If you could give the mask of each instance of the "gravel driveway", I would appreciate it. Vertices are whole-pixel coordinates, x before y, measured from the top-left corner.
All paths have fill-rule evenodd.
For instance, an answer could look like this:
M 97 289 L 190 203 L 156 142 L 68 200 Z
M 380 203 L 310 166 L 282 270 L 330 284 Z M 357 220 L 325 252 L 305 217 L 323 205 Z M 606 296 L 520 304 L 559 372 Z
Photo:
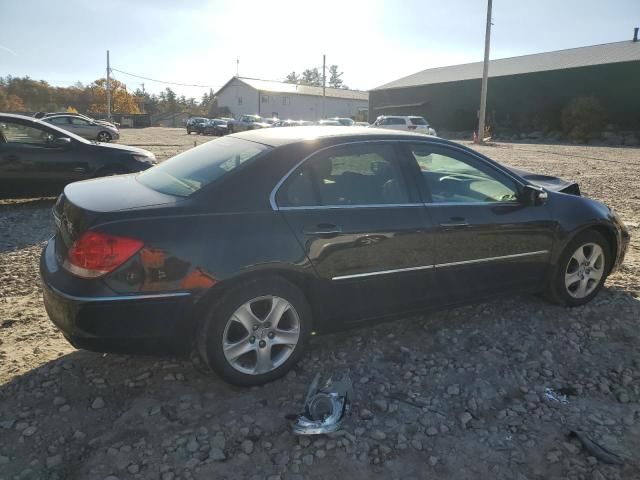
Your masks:
M 632 242 L 624 267 L 607 281 L 605 290 L 589 305 L 573 309 L 557 307 L 531 296 L 512 297 L 432 315 L 415 317 L 313 339 L 308 356 L 284 379 L 251 390 L 231 387 L 189 360 L 99 354 L 74 350 L 51 325 L 42 306 L 36 263 L 44 241 L 52 234 L 51 199 L 0 202 L 0 479 L 220 479 L 333 478 L 572 479 L 640 479 L 640 286 L 640 149 L 528 144 L 499 144 L 479 150 L 504 164 L 579 181 L 583 194 L 605 201 L 631 226 Z M 307 387 L 316 372 L 340 374 L 349 368 L 356 396 L 352 414 L 341 431 L 325 436 L 295 438 L 289 431 L 283 415 L 300 411 Z M 155 152 L 160 160 L 210 138 L 185 135 L 184 129 L 123 130 L 121 143 L 138 145 Z M 618 454 L 623 465 L 609 465 L 567 433 L 578 429 L 600 445 Z

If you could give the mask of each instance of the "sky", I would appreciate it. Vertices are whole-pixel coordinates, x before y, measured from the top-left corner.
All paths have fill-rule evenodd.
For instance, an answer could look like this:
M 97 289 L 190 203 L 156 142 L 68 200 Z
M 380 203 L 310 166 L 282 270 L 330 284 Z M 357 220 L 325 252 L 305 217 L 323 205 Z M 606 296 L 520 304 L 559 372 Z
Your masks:
M 222 0 L 118 0 L 100 1 L 0 0 L 0 76 L 13 75 L 45 80 L 56 86 L 67 86 L 79 81 L 86 84 L 106 74 L 106 49 L 110 51 L 112 69 L 160 80 L 219 88 L 235 74 L 238 59 L 240 76 L 282 81 L 289 72 L 322 66 L 322 55 L 326 53 L 327 65 L 337 64 L 349 88 L 367 90 L 427 68 L 479 61 L 483 58 L 487 0 L 321 0 Z M 493 0 L 491 59 L 611 42 L 631 40 L 634 26 L 640 26 L 640 0 Z M 169 86 L 180 95 L 199 98 L 208 88 L 174 86 L 135 78 L 114 70 L 113 75 L 132 91 L 144 84 L 147 92 L 157 92 Z

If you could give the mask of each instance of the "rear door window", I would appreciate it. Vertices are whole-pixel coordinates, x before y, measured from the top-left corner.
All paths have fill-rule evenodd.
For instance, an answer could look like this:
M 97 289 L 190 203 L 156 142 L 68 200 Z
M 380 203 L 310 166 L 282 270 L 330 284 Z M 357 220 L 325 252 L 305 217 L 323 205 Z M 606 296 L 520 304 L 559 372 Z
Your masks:
M 340 146 L 322 152 L 307 161 L 292 173 L 278 193 L 277 202 L 279 206 L 288 207 L 323 206 L 355 206 L 405 204 L 409 202 L 409 196 L 400 166 L 396 157 L 394 146 L 388 143 L 373 143 L 369 144 Z
M 253 160 L 271 150 L 269 146 L 241 139 L 229 137 L 222 137 L 186 151 L 138 175 L 137 179 L 144 185 L 155 190 L 166 194 L 187 197 L 193 194 L 249 161 Z
M 428 125 L 428 124 L 424 118 L 420 117 L 410 117 L 410 120 L 413 125 Z

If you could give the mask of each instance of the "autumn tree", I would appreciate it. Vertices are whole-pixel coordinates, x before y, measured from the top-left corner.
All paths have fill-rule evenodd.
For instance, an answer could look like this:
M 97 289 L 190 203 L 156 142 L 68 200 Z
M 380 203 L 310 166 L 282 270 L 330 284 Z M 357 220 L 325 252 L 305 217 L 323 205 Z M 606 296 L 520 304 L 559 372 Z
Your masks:
M 134 96 L 127 92 L 126 87 L 122 82 L 113 79 L 110 81 L 111 103 L 111 109 L 112 113 L 132 114 L 140 113 L 138 105 Z M 102 78 L 93 82 L 88 88 L 91 94 L 91 103 L 87 112 L 96 113 L 106 113 L 106 79 Z

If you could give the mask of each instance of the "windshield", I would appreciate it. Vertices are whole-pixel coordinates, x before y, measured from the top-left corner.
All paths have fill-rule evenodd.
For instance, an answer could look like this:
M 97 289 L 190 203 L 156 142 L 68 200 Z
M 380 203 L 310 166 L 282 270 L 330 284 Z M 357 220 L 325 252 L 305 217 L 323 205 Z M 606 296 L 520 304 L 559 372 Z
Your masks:
M 271 149 L 271 147 L 241 139 L 229 137 L 223 137 L 186 151 L 138 175 L 137 179 L 144 185 L 152 189 L 166 194 L 184 197 L 188 197 L 246 162 Z

